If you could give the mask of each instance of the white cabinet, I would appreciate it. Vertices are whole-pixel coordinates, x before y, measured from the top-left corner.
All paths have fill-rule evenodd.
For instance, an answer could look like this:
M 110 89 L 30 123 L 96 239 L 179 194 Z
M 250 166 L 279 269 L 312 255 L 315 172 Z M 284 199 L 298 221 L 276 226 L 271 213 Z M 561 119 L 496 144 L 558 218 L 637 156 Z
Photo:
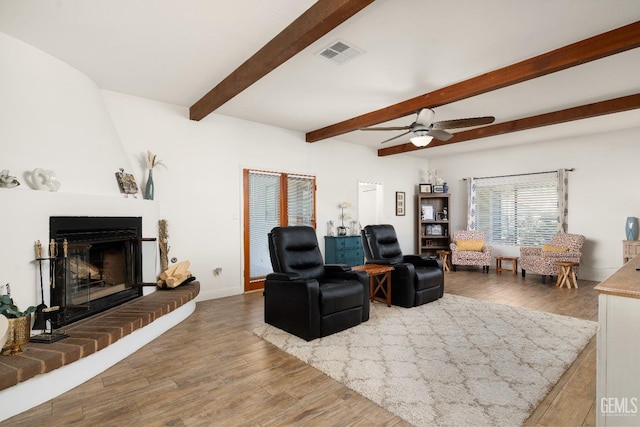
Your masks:
M 636 257 L 595 288 L 599 291 L 599 328 L 597 338 L 597 426 L 640 426 L 640 272 L 635 269 L 640 263 L 640 257 Z

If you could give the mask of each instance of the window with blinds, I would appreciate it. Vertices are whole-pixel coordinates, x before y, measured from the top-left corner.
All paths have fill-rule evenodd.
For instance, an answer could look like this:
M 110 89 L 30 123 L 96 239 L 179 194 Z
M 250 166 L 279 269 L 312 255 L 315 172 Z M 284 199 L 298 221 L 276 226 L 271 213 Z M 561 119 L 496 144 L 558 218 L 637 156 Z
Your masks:
M 557 172 L 543 173 L 501 177 L 481 178 L 476 178 L 476 206 L 477 228 L 485 233 L 485 237 L 489 243 L 501 245 L 526 246 L 535 246 L 547 243 L 557 231 L 558 223 L 558 193 Z

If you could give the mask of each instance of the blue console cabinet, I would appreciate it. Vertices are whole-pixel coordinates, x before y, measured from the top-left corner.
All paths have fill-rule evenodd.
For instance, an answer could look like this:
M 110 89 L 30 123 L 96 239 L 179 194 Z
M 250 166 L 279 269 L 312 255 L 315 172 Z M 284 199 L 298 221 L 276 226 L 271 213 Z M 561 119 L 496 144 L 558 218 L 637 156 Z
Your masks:
M 325 262 L 328 264 L 346 264 L 350 266 L 355 266 L 364 264 L 364 256 L 361 238 L 360 236 L 325 236 Z

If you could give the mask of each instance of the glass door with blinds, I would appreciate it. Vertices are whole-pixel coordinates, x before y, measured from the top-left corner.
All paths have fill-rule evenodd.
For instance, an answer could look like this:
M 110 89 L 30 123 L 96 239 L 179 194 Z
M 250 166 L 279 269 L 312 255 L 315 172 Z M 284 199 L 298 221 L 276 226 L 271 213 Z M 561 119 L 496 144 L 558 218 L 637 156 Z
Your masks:
M 298 175 L 267 171 L 244 169 L 244 263 L 245 267 L 244 280 L 244 292 L 263 288 L 264 277 L 272 271 L 267 239 L 267 235 L 271 229 L 278 226 L 295 225 L 309 225 L 315 228 L 315 176 Z

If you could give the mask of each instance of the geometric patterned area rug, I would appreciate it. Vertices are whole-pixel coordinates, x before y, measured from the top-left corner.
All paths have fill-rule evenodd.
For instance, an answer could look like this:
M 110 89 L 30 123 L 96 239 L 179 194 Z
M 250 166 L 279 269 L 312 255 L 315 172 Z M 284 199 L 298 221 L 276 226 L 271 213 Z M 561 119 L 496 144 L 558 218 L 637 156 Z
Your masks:
M 597 322 L 502 305 L 449 294 L 437 301 L 409 309 L 377 303 L 371 305 L 370 320 L 356 327 L 322 338 L 308 342 L 269 325 L 261 326 L 253 331 L 257 335 L 416 426 L 480 426 L 493 425 L 510 426 L 521 425 L 542 400 L 596 333 Z

